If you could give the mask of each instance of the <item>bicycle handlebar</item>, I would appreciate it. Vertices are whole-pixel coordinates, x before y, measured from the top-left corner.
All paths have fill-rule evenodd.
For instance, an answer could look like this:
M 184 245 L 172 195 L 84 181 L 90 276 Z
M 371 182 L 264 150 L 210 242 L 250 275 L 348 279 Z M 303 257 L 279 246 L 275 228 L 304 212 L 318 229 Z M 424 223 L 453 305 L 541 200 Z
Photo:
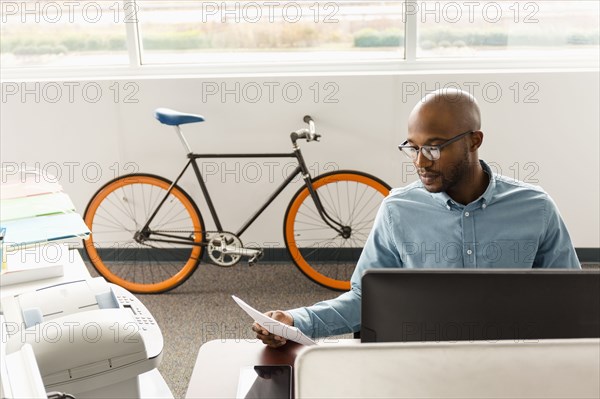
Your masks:
M 308 124 L 308 128 L 300 129 L 296 131 L 291 133 L 290 137 L 294 145 L 298 139 L 304 139 L 308 142 L 313 141 L 319 141 L 321 135 L 317 133 L 316 134 L 316 130 L 314 121 L 310 115 L 306 115 L 303 119 L 304 122 Z

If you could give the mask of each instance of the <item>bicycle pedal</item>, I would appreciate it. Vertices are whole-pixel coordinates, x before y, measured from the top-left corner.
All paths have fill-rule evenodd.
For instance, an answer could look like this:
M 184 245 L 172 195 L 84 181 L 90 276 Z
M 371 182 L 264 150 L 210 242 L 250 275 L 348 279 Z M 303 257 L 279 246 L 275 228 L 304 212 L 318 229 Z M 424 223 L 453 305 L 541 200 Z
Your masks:
M 261 259 L 263 256 L 263 252 L 262 250 L 256 253 L 248 259 L 248 264 L 250 267 L 257 263 L 259 259 Z
M 248 259 L 248 266 L 251 267 L 257 263 L 258 262 L 258 258 L 255 256 L 253 257 Z

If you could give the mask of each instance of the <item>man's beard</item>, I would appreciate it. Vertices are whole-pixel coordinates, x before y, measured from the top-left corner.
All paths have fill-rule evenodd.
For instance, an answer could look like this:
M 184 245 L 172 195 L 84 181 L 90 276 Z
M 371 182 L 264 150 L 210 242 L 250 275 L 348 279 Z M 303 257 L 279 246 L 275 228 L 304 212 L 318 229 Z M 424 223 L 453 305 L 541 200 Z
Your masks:
M 456 163 L 446 171 L 443 173 L 434 169 L 429 170 L 434 173 L 439 173 L 441 180 L 441 185 L 435 188 L 424 185 L 427 191 L 434 193 L 442 192 L 446 192 L 451 189 L 460 182 L 468 179 L 471 172 L 470 163 L 468 159 L 468 151 L 465 149 L 462 160 Z

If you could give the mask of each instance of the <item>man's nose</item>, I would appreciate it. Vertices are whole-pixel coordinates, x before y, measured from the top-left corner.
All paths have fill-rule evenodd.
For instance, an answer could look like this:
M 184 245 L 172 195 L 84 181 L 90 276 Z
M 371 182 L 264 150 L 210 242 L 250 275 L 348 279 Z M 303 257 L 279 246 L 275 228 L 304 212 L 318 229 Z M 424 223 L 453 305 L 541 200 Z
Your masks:
M 417 153 L 417 157 L 414 162 L 417 169 L 425 168 L 426 166 L 430 166 L 433 162 L 425 156 L 421 150 L 420 149 Z

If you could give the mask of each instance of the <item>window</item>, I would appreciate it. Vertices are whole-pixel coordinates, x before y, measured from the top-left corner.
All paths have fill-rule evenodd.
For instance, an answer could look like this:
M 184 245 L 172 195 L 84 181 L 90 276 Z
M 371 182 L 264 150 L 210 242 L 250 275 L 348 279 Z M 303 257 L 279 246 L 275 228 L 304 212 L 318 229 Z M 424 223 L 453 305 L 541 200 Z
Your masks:
M 1 1 L 0 60 L 2 68 L 19 67 L 71 67 L 97 65 L 127 65 L 129 61 L 126 45 L 126 30 L 123 22 L 127 17 L 122 3 L 115 1 L 45 1 Z
M 581 56 L 597 54 L 599 39 L 598 20 L 600 3 L 596 1 L 466 1 L 433 1 L 418 3 L 418 43 L 417 57 L 427 59 L 455 57 L 460 58 L 503 58 L 559 56 Z M 416 12 L 409 7 L 409 12 Z
M 565 1 L 524 1 L 510 0 L 484 1 L 415 0 L 399 1 L 276 1 L 116 0 L 53 0 L 21 1 L 1 0 L 0 58 L 3 74 L 9 71 L 14 75 L 41 67 L 50 70 L 119 66 L 121 71 L 132 68 L 137 73 L 159 70 L 160 66 L 168 66 L 170 74 L 175 64 L 195 72 L 228 70 L 259 73 L 272 65 L 319 70 L 355 70 L 382 68 L 396 70 L 455 65 L 460 68 L 484 65 L 487 61 L 524 64 L 548 66 L 556 62 L 598 66 L 600 2 L 595 0 Z
M 242 59 L 252 62 L 261 61 L 286 61 L 335 60 L 404 58 L 404 37 L 403 2 L 381 1 L 376 2 L 345 1 L 313 2 L 241 1 L 215 2 L 165 1 L 138 1 L 142 49 L 142 64 L 238 62 Z

